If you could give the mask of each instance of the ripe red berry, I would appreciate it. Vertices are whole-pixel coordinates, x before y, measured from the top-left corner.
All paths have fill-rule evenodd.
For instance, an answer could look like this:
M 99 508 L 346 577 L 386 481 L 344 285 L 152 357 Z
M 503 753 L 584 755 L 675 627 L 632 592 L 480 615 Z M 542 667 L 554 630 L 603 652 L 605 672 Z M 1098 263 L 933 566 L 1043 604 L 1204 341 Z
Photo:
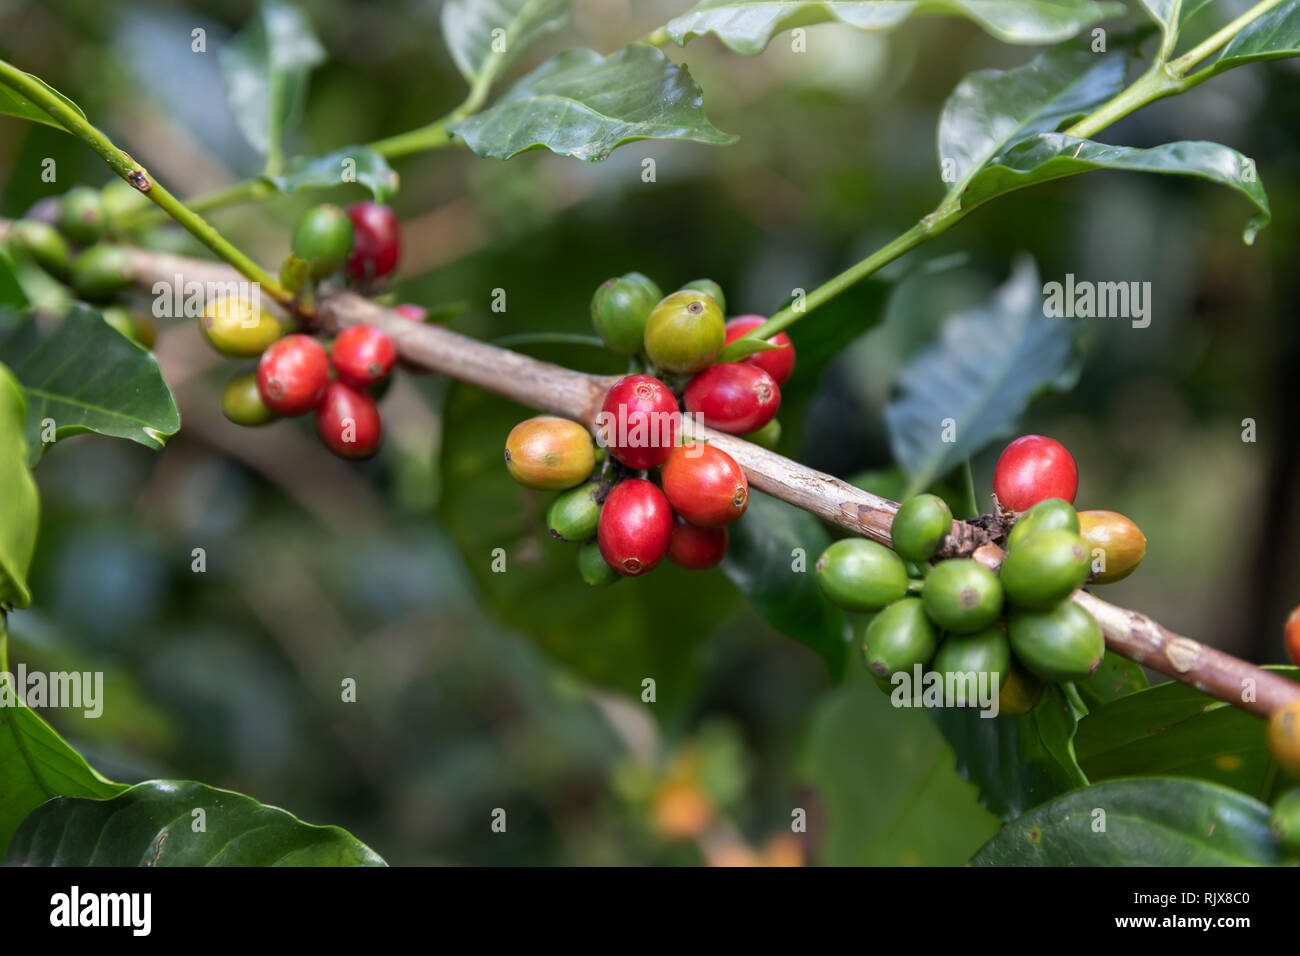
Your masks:
M 778 346 L 779 348 L 752 354 L 741 361 L 756 366 L 769 373 L 778 386 L 784 385 L 792 373 L 795 365 L 796 355 L 794 347 L 789 336 L 783 331 L 765 339 L 767 343 Z M 741 338 L 767 321 L 764 317 L 755 315 L 746 315 L 731 319 L 726 323 L 725 342 L 729 344 L 736 339 Z
M 1072 503 L 1077 492 L 1078 476 L 1076 463 L 1066 448 L 1055 440 L 1039 435 L 1026 435 L 1010 443 L 1003 451 L 996 464 L 993 484 L 995 493 L 1001 506 L 1005 509 L 1021 512 L 1044 500 L 1056 498 Z
M 335 338 L 330 356 L 340 380 L 359 389 L 367 388 L 383 380 L 388 376 L 397 360 L 397 350 L 390 337 L 378 328 L 366 325 L 354 325 L 341 330 Z
M 346 265 L 347 272 L 354 280 L 367 281 L 382 277 L 393 271 L 398 261 L 401 239 L 399 222 L 390 208 L 370 201 L 351 204 L 346 210 L 353 224 L 354 240 Z
M 619 461 L 631 468 L 642 470 L 660 465 L 675 445 L 680 425 L 680 414 L 676 398 L 668 387 L 649 375 L 635 374 L 620 379 L 609 389 L 597 421 L 601 441 Z
M 371 396 L 344 383 L 336 381 L 329 383 L 316 413 L 316 429 L 324 444 L 338 456 L 349 459 L 363 459 L 372 456 L 379 448 L 382 438 L 382 423 L 376 404 Z
M 680 515 L 675 515 L 667 557 L 673 563 L 690 570 L 704 570 L 715 566 L 720 563 L 725 554 L 728 542 L 727 528 L 706 528 L 691 523 Z
M 1289 615 L 1284 626 L 1284 637 L 1286 649 L 1291 660 L 1295 665 L 1300 666 L 1300 606 L 1296 606 Z
M 427 309 L 417 304 L 409 303 L 403 303 L 398 305 L 394 306 L 393 311 L 405 318 L 418 322 L 423 322 L 427 319 L 428 313 Z
M 732 434 L 746 434 L 762 428 L 777 414 L 781 400 L 779 387 L 769 374 L 757 366 L 741 363 L 723 363 L 709 368 L 695 376 L 686 387 L 684 401 L 688 412 L 702 415 L 705 424 Z
M 667 553 L 672 535 L 673 515 L 667 499 L 657 486 L 643 479 L 629 479 L 617 484 L 607 497 L 601 511 L 597 534 L 600 551 L 606 562 L 623 576 L 638 576 L 651 570 Z
M 720 527 L 735 521 L 745 512 L 748 502 L 748 482 L 742 470 L 732 457 L 720 449 L 710 445 L 693 443 L 672 448 L 663 465 L 661 475 L 663 490 L 675 512 L 694 524 L 707 527 Z
M 318 405 L 325 393 L 329 380 L 329 362 L 326 351 L 319 341 L 305 334 L 290 334 L 274 342 L 262 353 L 257 370 L 258 391 L 265 405 L 279 415 L 290 416 L 303 414 Z

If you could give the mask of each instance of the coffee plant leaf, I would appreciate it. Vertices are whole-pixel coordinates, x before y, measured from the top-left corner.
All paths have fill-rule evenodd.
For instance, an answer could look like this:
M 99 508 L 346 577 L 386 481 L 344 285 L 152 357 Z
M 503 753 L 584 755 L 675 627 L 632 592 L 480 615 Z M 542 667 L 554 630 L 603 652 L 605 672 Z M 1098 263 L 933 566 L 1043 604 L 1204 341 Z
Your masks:
M 0 500 L 5 504 L 0 510 L 0 604 L 7 603 L 20 608 L 27 606 L 31 596 L 26 580 L 38 531 L 39 507 L 38 493 L 27 463 L 28 455 L 25 433 L 26 408 L 23 395 L 17 381 L 4 365 L 0 365 Z M 0 612 L 0 633 L 4 629 L 3 612 Z M 0 811 L 0 832 L 3 827 L 3 811 Z
M 1091 711 L 1113 701 L 1149 688 L 1149 683 L 1140 665 L 1111 651 L 1107 650 L 1098 669 L 1086 679 L 1075 682 L 1081 700 Z
M 490 83 L 504 72 L 526 47 L 540 37 L 561 27 L 568 17 L 569 0 L 449 0 L 443 6 L 441 16 L 445 40 L 456 66 L 469 83 Z
M 289 193 L 305 188 L 330 188 L 350 183 L 357 183 L 370 191 L 376 203 L 385 204 L 398 189 L 399 177 L 380 153 L 366 146 L 354 145 L 341 148 L 321 156 L 295 158 L 287 162 L 281 173 L 265 178 L 279 191 Z
M 28 296 L 24 291 L 18 277 L 16 265 L 8 250 L 0 245 L 0 307 L 9 307 L 15 309 L 25 309 L 29 304 Z
M 1217 73 L 1246 64 L 1264 60 L 1300 56 L 1300 5 L 1293 3 L 1284 3 L 1263 14 L 1248 25 L 1229 42 L 1209 68 Z
M 0 115 L 9 115 L 50 126 L 66 132 L 66 128 L 46 111 L 27 100 L 20 92 L 0 83 Z M 86 115 L 75 103 L 39 78 L 31 74 L 25 74 L 31 79 L 59 98 L 66 107 L 84 119 Z

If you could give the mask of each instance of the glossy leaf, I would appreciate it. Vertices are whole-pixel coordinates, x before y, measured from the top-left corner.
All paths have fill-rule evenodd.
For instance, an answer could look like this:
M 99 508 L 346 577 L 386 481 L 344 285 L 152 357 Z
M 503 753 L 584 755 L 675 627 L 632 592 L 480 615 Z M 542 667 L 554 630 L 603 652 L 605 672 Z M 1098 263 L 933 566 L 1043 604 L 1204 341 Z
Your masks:
M 1217 866 L 1274 864 L 1282 861 L 1278 847 L 1269 830 L 1269 806 L 1214 783 L 1185 779 L 1152 777 L 1105 782 L 1064 796 L 1031 811 L 1008 825 L 972 858 L 973 866 Z M 1098 830 L 1099 810 L 1104 812 L 1105 831 Z
M 299 157 L 289 161 L 281 174 L 266 177 L 278 190 L 288 193 L 305 188 L 330 188 L 349 183 L 357 183 L 369 189 L 377 203 L 384 204 L 398 189 L 399 177 L 381 154 L 366 146 L 355 145 L 341 148 L 325 155 L 314 157 Z
M 188 781 L 153 780 L 133 786 L 106 801 L 60 796 L 31 813 L 14 835 L 3 862 L 9 866 L 384 866 L 376 853 L 342 828 L 308 825 L 282 809 L 262 804 L 244 795 Z M 200 809 L 204 827 L 194 827 Z
M 45 419 L 53 420 L 55 440 L 87 431 L 128 439 L 157 450 L 180 428 L 179 412 L 154 356 L 109 327 L 95 310 L 79 305 L 64 317 L 36 316 L 0 311 L 0 359 L 14 372 L 26 399 L 26 430 L 29 462 L 37 463 L 47 447 L 41 442 Z
M 1107 649 L 1099 668 L 1086 679 L 1076 682 L 1076 687 L 1083 702 L 1091 711 L 1113 701 L 1149 688 L 1149 683 L 1140 665 Z
M 11 88 L 0 81 L 0 115 L 9 115 L 50 126 L 66 132 L 66 128 L 42 108 L 32 103 L 18 91 Z M 79 107 L 64 95 L 55 90 L 39 78 L 31 74 L 25 74 L 32 80 L 60 99 L 67 108 L 84 119 L 85 115 Z
M 729 145 L 735 138 L 716 129 L 703 114 L 701 91 L 685 67 L 673 63 L 657 49 L 639 43 L 605 57 L 589 49 L 566 50 L 526 75 L 492 107 L 449 126 L 449 131 L 461 138 L 479 155 L 507 159 L 531 149 L 546 148 L 558 154 L 590 161 L 604 160 L 615 147 L 627 142 L 649 138 L 687 140 L 715 145 Z
M 0 245 L 0 307 L 10 307 L 16 309 L 23 309 L 29 305 L 28 298 L 22 287 L 18 277 L 16 265 L 8 249 Z
M 1246 27 L 1227 44 L 1210 68 L 1216 73 L 1245 64 L 1270 59 L 1286 58 L 1300 55 L 1300 3 L 1282 3 L 1262 15 Z
M 569 0 L 447 0 L 442 9 L 442 26 L 447 45 L 458 68 L 467 81 L 489 83 L 502 74 L 528 45 L 541 36 L 559 28 L 568 17 Z
M 5 366 L 0 364 L 0 500 L 3 504 L 0 508 L 0 605 L 9 604 L 21 608 L 28 605 L 31 596 L 26 580 L 38 531 L 39 497 L 27 463 L 27 443 L 24 432 L 26 415 L 25 402 L 17 382 Z M 4 627 L 2 610 L 0 612 L 0 632 Z M 3 811 L 0 809 L 0 828 L 3 828 Z
M 1002 41 L 1014 43 L 1043 44 L 1064 40 L 1105 17 L 1122 12 L 1122 5 L 1081 0 L 1033 0 L 992 3 L 982 0 L 754 0 L 706 0 L 667 23 L 669 37 L 681 46 L 698 36 L 713 32 L 730 49 L 745 56 L 761 53 L 777 32 L 835 20 L 868 32 L 895 28 L 913 14 L 957 15 L 968 18 Z
M 953 317 L 944 325 L 939 344 L 919 354 L 899 375 L 898 395 L 884 410 L 894 458 L 911 477 L 909 494 L 926 487 L 1000 435 L 1009 432 L 1032 398 L 1043 389 L 1058 383 L 1070 365 L 1074 332 L 1067 319 L 1043 316 L 1042 292 L 1036 268 L 1030 260 L 1023 258 L 990 302 Z M 947 419 L 955 423 L 955 441 L 945 441 Z

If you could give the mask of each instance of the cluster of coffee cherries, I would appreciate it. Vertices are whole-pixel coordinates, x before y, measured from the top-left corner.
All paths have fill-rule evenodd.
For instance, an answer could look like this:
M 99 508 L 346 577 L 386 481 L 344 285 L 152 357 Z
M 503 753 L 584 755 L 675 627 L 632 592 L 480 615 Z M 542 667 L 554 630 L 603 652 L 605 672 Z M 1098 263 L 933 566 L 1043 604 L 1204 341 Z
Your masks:
M 873 615 L 865 626 L 863 645 L 868 667 L 883 689 L 890 690 L 893 675 L 929 665 L 940 674 L 986 674 L 997 679 L 1000 714 L 1014 716 L 1027 712 L 1038 702 L 1044 683 L 1084 679 L 1100 666 L 1105 650 L 1104 637 L 1095 619 L 1070 599 L 1084 583 L 1102 584 L 1128 577 L 1145 555 L 1145 539 L 1135 522 L 1112 511 L 1075 511 L 1073 504 L 1079 479 L 1075 461 L 1062 444 L 1044 436 L 1026 435 L 1009 444 L 997 462 L 994 479 L 994 538 L 1005 541 L 1006 555 L 997 572 L 971 557 L 936 560 L 949 540 L 954 516 L 940 497 L 926 493 L 903 501 L 892 521 L 892 549 L 861 538 L 836 541 L 821 555 L 816 568 L 823 594 L 844 609 Z
M 761 325 L 766 320 L 754 315 L 723 321 L 723 291 L 711 280 L 697 280 L 666 296 L 648 277 L 633 273 L 603 283 L 592 298 L 592 320 L 606 345 L 644 369 L 617 379 L 607 391 L 596 424 L 597 443 L 585 427 L 565 419 L 545 415 L 519 423 L 506 439 L 505 460 L 512 478 L 528 488 L 561 491 L 548 510 L 549 532 L 558 539 L 578 543 L 578 571 L 589 584 L 602 585 L 648 573 L 664 559 L 690 570 L 705 570 L 721 563 L 728 545 L 728 526 L 743 515 L 750 499 L 747 479 L 736 461 L 720 448 L 694 439 L 683 426 L 682 406 L 708 426 L 770 443 L 775 441 L 781 385 L 794 370 L 794 347 L 783 333 L 767 341 L 774 347 L 733 363 L 715 363 L 724 345 Z

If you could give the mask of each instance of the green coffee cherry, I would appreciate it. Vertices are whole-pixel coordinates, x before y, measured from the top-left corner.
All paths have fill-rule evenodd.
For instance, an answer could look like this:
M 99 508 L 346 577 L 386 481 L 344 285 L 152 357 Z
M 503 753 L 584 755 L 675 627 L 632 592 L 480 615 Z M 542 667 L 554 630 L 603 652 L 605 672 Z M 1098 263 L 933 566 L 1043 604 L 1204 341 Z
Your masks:
M 647 319 L 644 338 L 644 349 L 651 361 L 660 368 L 678 374 L 693 374 L 712 364 L 723 346 L 725 339 L 725 324 L 722 311 L 711 295 L 695 290 L 673 292 L 657 304 Z
M 743 437 L 747 440 L 769 450 L 774 450 L 779 442 L 782 430 L 780 422 L 775 417 L 760 429 Z
M 91 301 L 108 299 L 131 284 L 132 278 L 130 257 L 123 247 L 106 243 L 101 243 L 90 247 L 78 255 L 71 263 L 71 284 L 80 296 Z
M 1025 537 L 1009 550 L 1001 566 L 999 574 L 1009 602 L 1017 607 L 1029 610 L 1047 611 L 1065 599 L 1086 580 L 1091 571 L 1090 553 L 1087 544 L 1077 533 L 1061 528 L 1037 531 Z
M 577 561 L 580 575 L 587 584 L 594 586 L 605 586 L 621 580 L 622 576 L 607 563 L 601 553 L 597 541 L 593 539 L 584 543 L 578 548 Z
M 640 273 L 632 272 L 618 278 L 610 278 L 598 288 L 592 298 L 591 311 L 593 326 L 608 348 L 622 355 L 637 355 L 643 350 L 646 320 L 662 297 L 662 292 L 654 282 Z
M 256 372 L 248 372 L 237 375 L 229 381 L 222 394 L 222 411 L 227 419 L 238 425 L 249 427 L 255 427 L 274 421 L 277 417 L 273 411 L 265 405 L 258 388 Z
M 1079 518 L 1072 505 L 1061 498 L 1043 500 L 1021 514 L 1009 533 L 1007 539 L 1008 550 L 1014 547 L 1036 530 L 1063 529 L 1079 534 L 1080 530 Z
M 917 664 L 925 665 L 935 653 L 939 636 L 925 613 L 921 601 L 915 598 L 903 598 L 890 604 L 875 617 L 865 632 L 863 649 L 869 669 L 879 680 L 899 671 L 910 671 Z M 889 685 L 882 684 L 882 690 Z
M 15 249 L 23 252 L 49 274 L 61 279 L 66 278 L 69 265 L 69 248 L 62 235 L 51 225 L 35 220 L 23 219 L 13 224 L 8 234 L 8 240 Z
M 906 595 L 908 583 L 906 569 L 901 559 L 893 552 L 879 543 L 861 538 L 847 538 L 834 543 L 822 553 L 815 568 L 821 589 L 828 599 L 845 610 L 864 612 L 877 611 Z
M 922 596 L 925 609 L 930 618 L 943 629 L 959 634 L 975 633 L 988 627 L 1000 616 L 1003 600 L 1003 589 L 996 575 L 974 559 L 964 558 L 944 561 L 933 567 L 924 581 Z
M 146 195 L 122 179 L 114 178 L 100 190 L 100 200 L 109 224 L 149 206 L 150 202 Z
M 311 264 L 311 275 L 316 278 L 321 278 L 337 271 L 345 264 L 352 249 L 354 238 L 354 227 L 351 219 L 343 209 L 334 204 L 324 203 L 308 209 L 298 218 L 292 237 L 292 250 L 295 257 Z
M 1044 680 L 1055 681 L 1079 680 L 1089 676 L 1099 667 L 1105 652 L 1104 636 L 1095 619 L 1075 603 L 1067 601 L 1049 612 L 1013 611 L 1008 620 L 1008 633 L 1013 653 L 1026 669 Z
M 1011 666 L 1000 684 L 999 691 L 999 717 L 1017 717 L 1030 712 L 1036 707 L 1042 696 L 1044 685 L 1042 681 L 1013 660 Z
M 601 508 L 597 498 L 600 488 L 599 482 L 589 482 L 561 493 L 556 497 L 548 510 L 547 521 L 551 535 L 559 540 L 570 542 L 587 540 L 596 534 Z
M 943 641 L 934 657 L 932 670 L 945 674 L 989 674 L 991 679 L 995 674 L 999 692 L 1011 669 L 1012 657 L 1010 645 L 1002 626 L 993 626 L 969 635 L 950 635 Z
M 101 314 L 105 322 L 125 337 L 146 349 L 151 349 L 155 340 L 156 332 L 151 322 L 144 319 L 137 319 L 127 308 L 117 305 L 111 305 L 102 309 Z
M 893 519 L 891 527 L 891 536 L 895 551 L 906 560 L 919 564 L 927 561 L 941 549 L 945 538 L 951 530 L 953 518 L 950 508 L 941 498 L 932 494 L 921 494 L 908 499 L 901 504 Z
M 66 236 L 78 245 L 88 246 L 96 242 L 103 236 L 106 226 L 106 215 L 99 192 L 91 187 L 79 186 L 68 191 L 60 200 L 59 227 Z
M 1288 856 L 1300 856 L 1300 787 L 1287 792 L 1275 803 L 1270 822 L 1271 831 Z
M 721 312 L 725 315 L 726 309 L 726 300 L 721 286 L 713 280 L 702 278 L 692 280 L 682 285 L 678 291 L 695 290 L 703 292 L 711 296 L 717 304 Z

